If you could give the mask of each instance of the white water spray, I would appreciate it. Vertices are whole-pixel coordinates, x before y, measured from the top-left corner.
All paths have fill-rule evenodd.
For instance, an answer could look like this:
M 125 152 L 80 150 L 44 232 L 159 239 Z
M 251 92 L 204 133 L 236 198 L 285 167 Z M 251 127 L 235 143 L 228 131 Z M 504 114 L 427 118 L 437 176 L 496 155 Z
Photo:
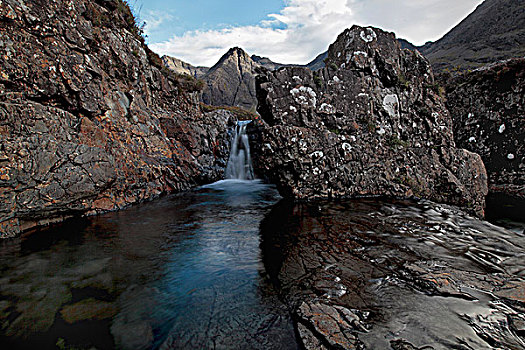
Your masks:
M 252 121 L 238 121 L 235 129 L 235 133 L 232 139 L 229 158 L 225 173 L 225 178 L 228 179 L 253 180 L 254 178 L 250 152 L 249 140 L 246 131 L 247 124 Z

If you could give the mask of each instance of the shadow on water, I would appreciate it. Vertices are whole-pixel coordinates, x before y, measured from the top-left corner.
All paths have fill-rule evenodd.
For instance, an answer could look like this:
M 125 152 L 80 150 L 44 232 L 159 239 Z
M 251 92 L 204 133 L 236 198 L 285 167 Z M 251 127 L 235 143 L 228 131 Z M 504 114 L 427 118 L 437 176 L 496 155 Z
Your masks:
M 297 345 L 291 320 L 286 308 L 280 301 L 264 270 L 259 243 L 259 224 L 264 215 L 279 198 L 275 188 L 256 181 L 220 181 L 188 193 L 170 196 L 122 211 L 87 219 L 75 220 L 31 236 L 0 242 L 0 342 L 12 349 L 57 348 L 115 348 L 133 349 L 212 348 L 296 349 Z

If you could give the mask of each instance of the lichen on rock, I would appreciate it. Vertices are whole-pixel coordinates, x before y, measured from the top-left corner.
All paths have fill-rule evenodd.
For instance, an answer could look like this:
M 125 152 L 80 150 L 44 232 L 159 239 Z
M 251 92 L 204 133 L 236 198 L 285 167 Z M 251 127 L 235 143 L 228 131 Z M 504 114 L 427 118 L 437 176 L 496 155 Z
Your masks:
M 255 166 L 257 171 L 276 183 L 283 195 L 302 199 L 333 198 L 370 195 L 418 197 L 460 205 L 482 216 L 487 189 L 485 168 L 479 156 L 455 146 L 451 119 L 437 88 L 428 61 L 416 51 L 402 50 L 392 34 L 379 29 L 354 27 L 343 32 L 329 48 L 326 60 L 326 67 L 315 72 L 299 67 L 287 67 L 260 75 L 257 80 L 258 109 L 266 124 L 260 128 L 261 142 L 255 146 Z M 323 157 L 311 157 L 316 152 L 323 152 Z

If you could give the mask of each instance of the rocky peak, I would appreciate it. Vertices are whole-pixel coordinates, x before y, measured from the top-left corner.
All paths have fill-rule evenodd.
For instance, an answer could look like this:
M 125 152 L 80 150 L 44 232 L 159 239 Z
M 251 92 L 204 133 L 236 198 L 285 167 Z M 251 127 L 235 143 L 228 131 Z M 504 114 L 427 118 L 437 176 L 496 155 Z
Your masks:
M 188 63 L 174 57 L 166 56 L 166 55 L 161 58 L 165 66 L 170 69 L 176 73 L 181 74 L 186 74 L 191 76 L 195 78 L 200 78 L 208 72 L 209 68 L 200 66 L 196 67 Z
M 413 196 L 461 205 L 478 214 L 482 213 L 487 186 L 486 171 L 478 155 L 456 147 L 453 139 L 452 122 L 433 77 L 429 62 L 418 51 L 402 50 L 394 35 L 376 28 L 355 26 L 341 33 L 328 50 L 325 67 L 315 72 L 302 67 L 287 67 L 260 75 L 257 79 L 258 110 L 266 123 L 261 129 L 260 142 L 255 145 L 257 171 L 275 182 L 283 195 L 299 198 L 332 198 L 365 195 Z
M 203 77 L 206 83 L 206 85 L 202 94 L 202 99 L 204 103 L 217 106 L 235 106 L 247 109 L 254 109 L 256 105 L 255 88 L 255 71 L 259 66 L 242 48 L 234 47 L 229 50 Z

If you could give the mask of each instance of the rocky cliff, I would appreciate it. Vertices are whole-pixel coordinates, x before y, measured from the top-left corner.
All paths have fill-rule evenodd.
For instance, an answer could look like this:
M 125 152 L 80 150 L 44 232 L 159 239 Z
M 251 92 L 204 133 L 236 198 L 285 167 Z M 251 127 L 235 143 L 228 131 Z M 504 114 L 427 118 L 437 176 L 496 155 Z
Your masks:
M 227 127 L 231 117 L 228 113 L 217 111 L 207 115 L 201 113 L 195 95 L 191 93 L 199 88 L 193 79 L 176 75 L 163 68 L 160 58 L 146 47 L 130 10 L 122 0 L 27 1 L 1 0 L 0 5 L 0 194 L 0 235 L 5 237 L 33 227 L 75 215 L 96 213 L 121 208 L 133 203 L 155 197 L 167 191 L 186 189 L 200 182 L 211 181 L 221 177 L 228 149 Z
M 521 0 L 485 0 L 481 5 L 440 40 L 428 43 L 417 49 L 429 59 L 435 71 L 450 69 L 468 70 L 501 60 L 525 56 L 525 2 Z
M 197 67 L 190 64 L 179 59 L 164 55 L 166 56 L 162 56 L 162 60 L 164 65 L 168 68 L 176 73 L 181 74 L 186 74 L 195 78 L 199 78 L 203 76 L 208 72 L 209 68 L 200 66 Z
M 525 198 L 525 59 L 515 59 L 484 67 L 469 73 L 457 76 L 447 82 L 447 105 L 454 120 L 455 139 L 459 146 L 480 154 L 485 164 L 489 178 L 490 191 Z
M 300 198 L 332 198 L 365 195 L 414 196 L 460 205 L 481 216 L 487 191 L 487 180 L 484 166 L 479 155 L 456 147 L 453 139 L 452 122 L 434 79 L 428 61 L 416 51 L 402 50 L 394 35 L 378 29 L 354 26 L 340 35 L 329 49 L 326 61 L 326 67 L 314 73 L 310 69 L 296 67 L 284 68 L 259 76 L 257 82 L 258 110 L 266 123 L 260 132 L 260 141 L 256 146 L 256 170 L 277 184 L 282 195 Z

